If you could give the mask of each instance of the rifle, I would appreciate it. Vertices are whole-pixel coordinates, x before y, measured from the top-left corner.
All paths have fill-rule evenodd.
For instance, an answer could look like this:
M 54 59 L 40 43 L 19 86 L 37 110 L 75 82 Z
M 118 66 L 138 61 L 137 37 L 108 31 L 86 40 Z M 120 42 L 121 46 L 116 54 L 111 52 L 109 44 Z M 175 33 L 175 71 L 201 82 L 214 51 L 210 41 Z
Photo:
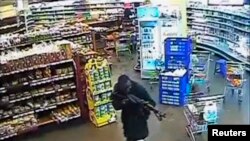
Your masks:
M 123 99 L 128 99 L 130 102 L 142 105 L 144 108 L 150 111 L 152 111 L 159 121 L 161 121 L 164 119 L 162 118 L 166 118 L 166 113 L 161 112 L 158 110 L 153 106 L 146 101 L 137 97 L 136 96 L 131 94 L 127 96 L 120 95 L 116 93 L 114 95 L 119 97 Z

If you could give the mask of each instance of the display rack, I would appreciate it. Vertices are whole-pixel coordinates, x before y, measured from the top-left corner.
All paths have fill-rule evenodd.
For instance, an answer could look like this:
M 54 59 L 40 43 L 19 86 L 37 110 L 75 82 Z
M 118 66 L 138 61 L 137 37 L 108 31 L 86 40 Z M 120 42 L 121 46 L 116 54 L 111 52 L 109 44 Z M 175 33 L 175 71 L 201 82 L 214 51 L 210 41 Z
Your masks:
M 199 48 L 207 50 L 215 53 L 223 57 L 228 60 L 233 60 L 235 61 L 245 63 L 243 64 L 247 67 L 244 68 L 248 71 L 250 70 L 250 64 L 248 60 L 250 60 L 238 55 L 236 52 L 232 52 L 229 48 L 228 44 L 223 43 L 219 42 L 217 42 L 206 39 L 199 38 L 198 40 L 197 38 L 197 48 Z M 226 52 L 231 52 L 230 54 L 228 53 L 223 53 Z M 246 51 L 245 53 L 247 53 Z
M 227 59 L 232 60 L 236 60 L 247 64 L 246 69 L 250 71 L 250 65 L 248 60 L 250 55 L 249 54 L 249 50 L 250 46 L 249 42 L 250 30 L 249 25 L 250 27 L 250 22 L 249 11 L 247 8 L 243 7 L 217 6 L 208 6 L 198 2 L 190 2 L 187 9 L 188 17 L 188 24 L 191 32 L 202 33 L 198 36 L 201 40 L 197 40 L 197 47 L 199 47 L 210 50 L 220 55 L 226 56 Z M 247 40 L 241 40 L 247 38 Z
M 1 93 L 0 99 L 2 104 L 0 111 L 0 125 L 2 133 L 0 137 L 1 140 L 5 139 L 31 131 L 35 130 L 44 125 L 55 123 L 60 123 L 72 120 L 81 116 L 81 109 L 78 102 L 81 96 L 76 93 L 77 84 L 76 83 L 77 77 L 75 64 L 72 58 L 72 52 L 70 48 L 70 44 L 61 44 L 60 46 L 48 47 L 44 47 L 43 51 L 38 48 L 24 52 L 21 57 L 16 54 L 16 58 L 7 58 L 2 56 L 1 61 L 5 60 L 1 64 L 0 94 Z
M 4 6 L 0 6 L 0 20 L 1 18 L 0 27 L 0 34 L 10 33 L 14 33 L 23 32 L 25 31 L 25 23 L 24 16 L 19 12 L 17 10 L 13 5 L 6 5 Z
M 37 31 L 25 33 L 23 34 L 17 34 L 9 35 L 7 34 L 1 37 L 0 44 L 0 52 L 6 52 L 10 50 L 21 50 L 27 48 L 31 48 L 33 44 L 44 42 L 54 41 L 63 40 L 68 40 L 81 44 L 83 48 L 89 48 L 94 49 L 92 38 L 92 34 L 89 30 L 87 25 L 82 25 L 79 23 L 75 23 L 74 26 L 67 25 L 67 24 L 63 26 L 59 25 L 54 27 L 48 28 L 50 29 L 43 28 Z
M 131 3 L 125 3 L 124 6 L 124 13 L 122 19 L 122 28 L 123 34 L 120 34 L 119 44 L 118 47 L 123 45 L 128 46 L 129 44 L 129 49 L 132 50 L 131 45 L 131 38 L 133 34 L 133 37 L 136 31 L 136 30 L 135 26 L 136 28 L 135 20 L 136 18 L 135 13 L 135 9 L 133 4 Z
M 242 64 L 241 63 L 233 62 L 227 62 L 227 67 L 226 65 L 227 70 L 226 75 L 227 73 L 226 80 L 227 78 L 227 83 L 224 90 L 224 94 L 225 96 L 229 94 L 230 92 L 233 96 L 236 93 L 238 96 L 238 101 L 241 102 L 243 101 L 243 97 L 244 91 L 243 87 L 245 82 L 244 74 L 245 72 Z M 231 93 L 230 91 L 231 89 Z
M 112 105 L 110 97 L 112 92 L 111 74 L 109 66 L 107 60 L 100 58 L 96 58 L 98 59 L 90 59 L 86 65 L 85 68 L 86 77 L 87 81 L 87 86 L 88 86 L 86 94 L 87 94 L 87 99 L 88 103 L 90 120 L 98 127 L 99 127 L 112 123 L 116 121 L 116 114 L 115 110 Z
M 30 5 L 30 9 L 34 20 L 36 25 L 47 24 L 47 25 L 57 23 L 63 20 L 70 20 L 75 19 L 82 18 L 86 21 L 105 19 L 118 18 L 122 16 L 123 10 L 123 2 L 92 2 L 93 1 L 88 2 L 73 0 L 75 1 L 67 1 L 53 2 L 36 4 Z
M 132 25 L 134 28 L 134 40 L 132 37 L 132 42 L 136 42 L 134 41 L 138 42 L 136 44 L 132 43 L 132 47 L 136 47 L 134 49 L 136 50 L 137 58 L 137 63 L 134 67 L 135 72 L 136 71 L 140 71 L 141 67 L 140 51 L 140 46 L 139 31 L 138 17 L 137 8 L 144 5 L 144 3 L 142 2 L 131 2 L 132 8 L 132 10 L 131 10 L 134 15 L 133 19 L 135 19 L 131 22 L 133 23 L 129 25 Z
M 188 104 L 184 107 L 184 114 L 188 124 L 185 129 L 186 129 L 187 133 L 189 136 L 191 141 L 194 141 L 199 140 L 198 136 L 205 132 L 207 132 L 208 128 L 208 125 L 214 125 L 218 123 L 219 117 L 219 110 L 223 101 L 223 95 L 207 95 L 209 96 L 205 96 L 194 98 L 194 101 Z

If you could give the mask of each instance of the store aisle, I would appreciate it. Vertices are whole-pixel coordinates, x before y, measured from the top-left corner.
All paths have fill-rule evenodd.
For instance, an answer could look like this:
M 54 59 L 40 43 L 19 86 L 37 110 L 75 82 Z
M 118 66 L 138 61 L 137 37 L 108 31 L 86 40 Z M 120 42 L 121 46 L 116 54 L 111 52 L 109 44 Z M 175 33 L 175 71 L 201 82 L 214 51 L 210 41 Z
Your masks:
M 65 127 L 57 128 L 52 130 L 43 129 L 47 131 L 36 133 L 35 132 L 33 137 L 20 139 L 20 141 L 52 141 L 56 140 L 61 141 L 70 141 L 68 140 L 76 141 L 124 141 L 122 130 L 122 126 L 119 118 L 118 122 L 101 128 L 97 128 L 90 123 L 79 123 L 79 121 L 75 121 L 71 124 L 65 125 Z M 150 136 L 147 141 L 188 141 L 189 139 L 185 130 L 186 121 L 184 117 L 182 108 L 163 105 L 158 105 L 159 109 L 163 111 L 167 112 L 168 116 L 166 120 L 160 122 L 152 115 L 149 121 L 150 132 Z M 239 105 L 236 96 L 227 95 L 225 104 L 223 105 L 223 109 L 221 112 L 220 123 L 227 124 L 249 124 L 250 107 L 249 104 L 249 74 L 246 77 L 248 80 L 245 85 L 245 94 L 243 103 Z M 134 63 L 125 59 L 122 59 L 121 62 L 113 62 L 113 84 L 119 75 L 124 73 L 130 75 L 130 77 L 136 81 L 140 82 L 145 86 L 156 101 L 158 101 L 158 88 L 157 83 L 152 90 L 151 90 L 148 82 L 140 79 L 139 73 L 135 73 L 132 69 Z M 213 73 L 214 68 L 214 64 L 212 61 L 210 69 L 211 74 L 210 78 L 212 86 L 211 87 L 211 93 L 217 94 L 223 92 L 225 84 L 225 81 L 219 76 L 214 76 Z M 206 141 L 203 135 L 204 140 L 200 141 Z

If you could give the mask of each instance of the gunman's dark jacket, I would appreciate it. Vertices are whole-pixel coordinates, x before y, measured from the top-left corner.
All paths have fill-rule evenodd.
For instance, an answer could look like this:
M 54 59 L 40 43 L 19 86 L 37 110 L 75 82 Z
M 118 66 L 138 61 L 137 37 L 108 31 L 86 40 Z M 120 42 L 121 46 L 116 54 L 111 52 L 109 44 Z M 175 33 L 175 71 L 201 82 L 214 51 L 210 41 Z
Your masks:
M 116 110 L 122 110 L 122 121 L 124 130 L 124 134 L 126 138 L 137 140 L 141 139 L 145 139 L 148 135 L 148 131 L 147 120 L 149 117 L 150 113 L 149 111 L 144 109 L 140 104 L 134 104 L 129 102 L 126 104 L 122 104 L 121 100 L 125 99 L 118 96 L 117 95 L 117 94 L 122 95 L 124 95 L 124 93 L 119 91 L 116 84 L 115 84 L 113 96 L 112 94 L 113 105 Z M 148 102 L 155 107 L 155 103 L 152 99 L 147 92 L 144 87 L 135 82 L 132 82 L 132 87 L 129 93 L 135 95 L 135 96 Z

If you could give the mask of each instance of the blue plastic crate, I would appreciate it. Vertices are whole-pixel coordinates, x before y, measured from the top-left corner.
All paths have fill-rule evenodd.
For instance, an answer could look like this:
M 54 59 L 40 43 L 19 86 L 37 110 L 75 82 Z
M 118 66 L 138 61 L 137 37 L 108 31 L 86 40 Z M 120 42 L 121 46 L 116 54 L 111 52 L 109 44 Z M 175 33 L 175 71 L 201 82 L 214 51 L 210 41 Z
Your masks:
M 191 60 L 190 55 L 186 56 L 182 56 L 178 55 L 174 56 L 175 55 L 167 55 L 165 58 L 165 68 L 168 69 L 172 70 L 180 68 L 184 68 L 183 67 L 187 69 L 190 67 Z
M 187 91 L 187 86 L 189 83 L 188 76 L 187 74 L 189 73 L 184 74 L 182 77 L 171 76 L 168 76 L 160 75 L 160 94 L 161 92 L 162 91 L 169 91 L 182 92 L 186 93 Z
M 188 98 L 188 94 L 187 93 L 177 92 L 166 91 L 162 91 L 162 93 L 161 93 L 159 98 L 161 99 L 159 100 L 171 100 L 178 99 L 178 101 L 182 101 Z
M 183 55 L 190 54 L 192 51 L 192 42 L 191 38 L 167 38 L 165 41 L 165 54 L 168 55 Z
M 165 97 L 161 97 L 160 99 L 160 103 L 163 104 L 171 105 L 182 106 L 186 105 L 188 102 L 188 97 L 178 98 L 173 98 Z
M 186 93 L 175 91 L 161 91 L 160 96 L 160 97 L 163 96 L 176 96 L 180 98 L 181 97 L 188 96 L 188 94 Z

